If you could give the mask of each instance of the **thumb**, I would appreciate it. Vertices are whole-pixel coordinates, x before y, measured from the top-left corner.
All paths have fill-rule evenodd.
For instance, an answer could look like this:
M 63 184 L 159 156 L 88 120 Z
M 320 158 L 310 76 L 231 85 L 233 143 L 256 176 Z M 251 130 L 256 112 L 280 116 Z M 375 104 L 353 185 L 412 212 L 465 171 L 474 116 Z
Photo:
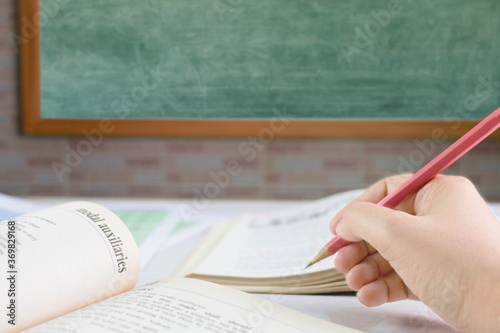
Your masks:
M 336 227 L 335 234 L 346 240 L 353 242 L 357 242 L 363 240 L 372 245 L 383 257 L 391 248 L 396 249 L 408 242 L 408 239 L 414 235 L 417 230 L 417 217 L 407 213 L 387 208 L 373 203 L 361 202 L 354 202 L 346 206 L 342 217 Z

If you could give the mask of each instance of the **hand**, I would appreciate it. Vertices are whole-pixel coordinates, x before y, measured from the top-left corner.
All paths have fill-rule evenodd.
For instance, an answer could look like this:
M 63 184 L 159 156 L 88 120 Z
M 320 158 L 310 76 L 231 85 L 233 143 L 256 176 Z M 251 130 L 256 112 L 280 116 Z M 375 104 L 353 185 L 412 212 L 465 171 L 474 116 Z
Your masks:
M 500 224 L 471 182 L 462 177 L 439 175 L 416 193 L 405 200 L 393 210 L 375 204 L 411 176 L 407 175 L 387 178 L 377 183 L 338 213 L 331 221 L 330 228 L 333 233 L 353 243 L 340 250 L 335 259 L 337 269 L 346 274 L 347 283 L 353 289 L 358 291 L 357 296 L 360 302 L 368 306 L 374 306 L 405 299 L 421 300 L 445 320 L 460 330 L 479 332 L 500 331 Z

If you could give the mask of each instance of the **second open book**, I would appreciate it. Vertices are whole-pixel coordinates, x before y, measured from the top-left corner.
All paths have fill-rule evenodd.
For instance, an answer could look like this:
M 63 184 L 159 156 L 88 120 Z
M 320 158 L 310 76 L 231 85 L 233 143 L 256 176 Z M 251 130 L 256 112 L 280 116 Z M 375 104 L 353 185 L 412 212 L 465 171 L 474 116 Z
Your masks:
M 358 196 L 362 192 L 357 190 L 338 194 L 307 204 L 298 206 L 287 211 L 266 213 L 247 214 L 221 224 L 212 229 L 176 274 L 176 275 L 201 279 L 234 287 L 247 292 L 307 294 L 352 291 L 347 285 L 344 276 L 334 268 L 332 257 L 307 269 L 304 268 L 322 247 L 332 236 L 328 228 L 330 220 L 339 210 Z

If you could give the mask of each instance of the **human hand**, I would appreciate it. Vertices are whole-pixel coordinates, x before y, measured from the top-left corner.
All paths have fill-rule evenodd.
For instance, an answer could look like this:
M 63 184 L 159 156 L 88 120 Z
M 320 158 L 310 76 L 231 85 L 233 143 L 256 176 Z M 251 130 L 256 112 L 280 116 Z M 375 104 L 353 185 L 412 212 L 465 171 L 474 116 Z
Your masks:
M 375 204 L 402 184 L 410 175 L 392 177 L 381 180 L 338 213 L 331 221 L 330 228 L 333 233 L 353 243 L 340 250 L 335 259 L 335 267 L 346 275 L 347 283 L 353 289 L 358 291 L 357 296 L 360 302 L 368 306 L 374 306 L 405 299 L 421 300 L 435 312 L 459 330 L 479 332 L 500 331 L 500 224 L 471 182 L 462 177 L 439 175 L 392 210 Z

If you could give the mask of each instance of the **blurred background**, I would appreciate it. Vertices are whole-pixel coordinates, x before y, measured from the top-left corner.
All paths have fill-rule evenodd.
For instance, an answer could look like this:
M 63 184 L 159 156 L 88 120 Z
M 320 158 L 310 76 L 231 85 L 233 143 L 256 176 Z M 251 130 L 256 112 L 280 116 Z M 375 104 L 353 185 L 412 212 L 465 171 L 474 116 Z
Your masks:
M 68 163 L 82 138 L 24 136 L 20 129 L 21 114 L 20 107 L 18 55 L 7 38 L 10 32 L 17 32 L 17 5 L 15 0 L 1 0 L 0 5 L 0 192 L 17 196 L 88 196 L 184 198 L 193 198 L 209 184 L 216 182 L 216 174 L 225 168 L 227 161 L 234 159 L 241 164 L 241 172 L 210 195 L 214 199 L 241 198 L 264 199 L 313 199 L 350 189 L 365 187 L 386 176 L 401 172 L 416 171 L 421 164 L 429 160 L 449 145 L 451 140 L 430 148 L 424 140 L 344 139 L 318 140 L 291 140 L 277 139 L 260 146 L 254 159 L 249 161 L 238 153 L 238 146 L 243 142 L 253 142 L 247 138 L 232 139 L 106 138 L 86 156 L 73 160 L 73 167 L 61 173 L 59 167 Z M 469 177 L 489 201 L 500 201 L 500 141 L 490 140 L 479 145 L 446 172 Z

